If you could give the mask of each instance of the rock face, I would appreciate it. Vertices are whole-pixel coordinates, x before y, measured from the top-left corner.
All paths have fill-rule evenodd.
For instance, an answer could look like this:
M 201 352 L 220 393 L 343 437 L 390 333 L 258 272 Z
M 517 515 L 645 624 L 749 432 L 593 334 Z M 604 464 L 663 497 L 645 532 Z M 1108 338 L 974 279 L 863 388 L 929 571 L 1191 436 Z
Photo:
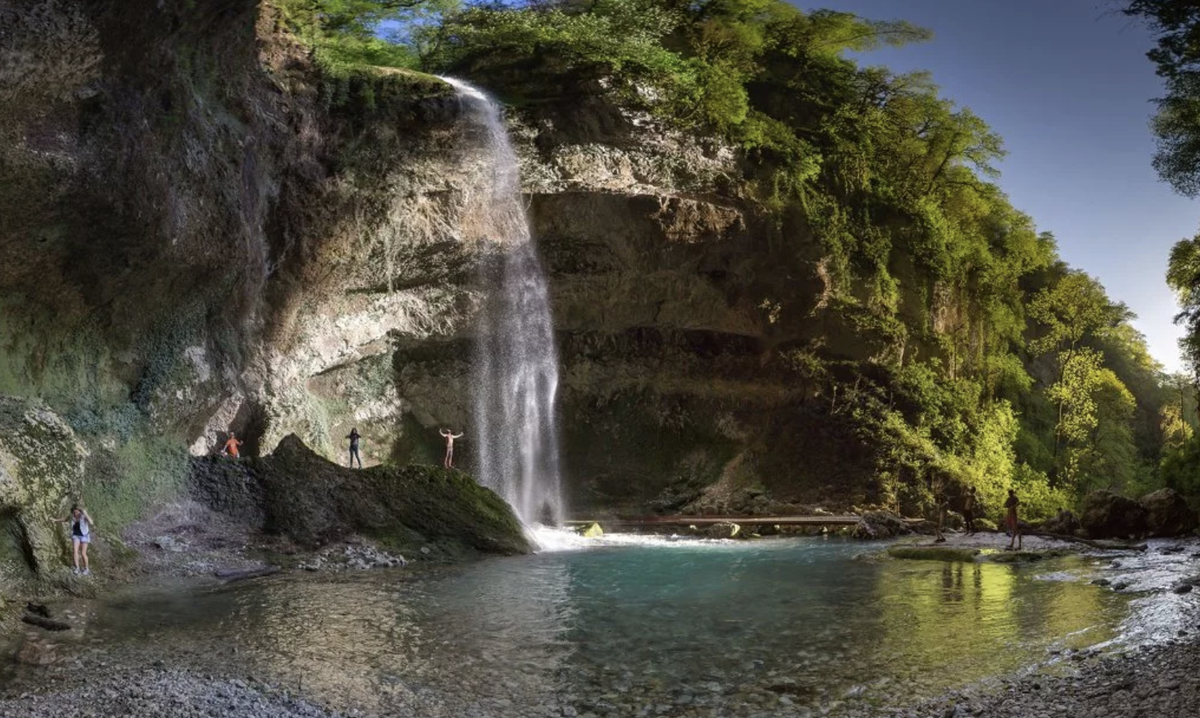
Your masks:
M 476 134 L 447 84 L 417 73 L 364 70 L 345 76 L 324 75 L 270 7 L 255 0 L 128 0 L 119 4 L 55 0 L 0 5 L 0 38 L 10 64 L 0 66 L 0 328 L 0 393 L 42 397 L 71 427 L 88 452 L 84 499 L 108 499 L 106 522 L 117 526 L 180 489 L 192 456 L 210 454 L 231 428 L 245 439 L 244 455 L 268 454 L 292 433 L 327 459 L 343 460 L 344 436 L 357 427 L 367 464 L 437 461 L 441 454 L 440 425 L 467 429 L 458 458 L 471 466 L 471 361 L 480 276 L 492 266 L 473 205 L 478 175 L 488 170 L 471 141 Z M 878 447 L 861 436 L 838 388 L 895 347 L 891 339 L 869 333 L 833 295 L 822 244 L 799 216 L 771 216 L 738 188 L 745 171 L 734 148 L 681 133 L 606 99 L 602 87 L 549 84 L 514 94 L 531 100 L 510 113 L 533 227 L 550 279 L 562 368 L 559 397 L 570 508 L 764 513 L 794 502 L 867 505 L 884 503 Z M 269 508 L 246 496 L 229 509 L 257 515 Z M 485 77 L 479 83 L 502 90 L 505 78 Z
M 208 457 L 193 459 L 190 486 L 194 497 L 214 510 L 247 520 L 270 533 L 282 534 L 300 543 L 313 547 L 358 533 L 378 540 L 392 548 L 417 550 L 429 541 L 456 544 L 480 551 L 506 554 L 525 553 L 531 549 L 510 507 L 488 489 L 479 486 L 465 473 L 429 466 L 375 467 L 359 470 L 338 466 L 312 452 L 294 435 L 287 436 L 270 456 L 251 459 Z
M 64 566 L 63 558 L 67 545 L 62 528 L 51 523 L 52 519 L 65 517 L 80 488 L 86 452 L 69 426 L 41 402 L 10 397 L 0 397 L 0 583 L 48 572 L 57 566 Z
M 1173 489 L 1165 488 L 1145 495 L 1139 499 L 1139 503 L 1146 509 L 1146 526 L 1151 536 L 1180 536 L 1194 531 L 1199 523 L 1196 512 L 1189 507 L 1185 499 Z
M 1108 491 L 1101 490 L 1089 493 L 1085 498 L 1080 521 L 1081 526 L 1092 538 L 1109 538 L 1139 536 L 1144 534 L 1147 529 L 1148 511 L 1143 505 L 1133 500 Z

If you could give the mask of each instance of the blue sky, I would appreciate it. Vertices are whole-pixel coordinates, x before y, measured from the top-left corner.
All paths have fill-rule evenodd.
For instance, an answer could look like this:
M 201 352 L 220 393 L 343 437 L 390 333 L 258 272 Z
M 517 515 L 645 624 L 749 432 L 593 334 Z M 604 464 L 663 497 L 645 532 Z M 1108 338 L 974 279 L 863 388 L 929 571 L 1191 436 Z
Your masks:
M 1181 333 L 1171 320 L 1178 309 L 1164 279 L 1168 254 L 1176 240 L 1194 235 L 1200 227 L 1200 202 L 1175 195 L 1168 185 L 1159 182 L 1150 164 L 1155 144 L 1147 123 L 1154 111 L 1150 100 L 1163 92 L 1145 53 L 1154 43 L 1148 29 L 1118 14 L 1113 0 L 799 0 L 800 8 L 826 7 L 874 19 L 904 19 L 934 31 L 932 42 L 872 52 L 860 59 L 867 64 L 887 66 L 897 71 L 928 69 L 945 96 L 973 110 L 1003 136 L 1008 155 L 1000 165 L 1000 183 L 1017 208 L 1032 216 L 1040 229 L 1054 232 L 1064 260 L 1100 279 L 1113 299 L 1125 302 L 1138 316 L 1135 326 L 1146 335 L 1151 353 L 1170 370 L 1181 369 L 1177 340 Z

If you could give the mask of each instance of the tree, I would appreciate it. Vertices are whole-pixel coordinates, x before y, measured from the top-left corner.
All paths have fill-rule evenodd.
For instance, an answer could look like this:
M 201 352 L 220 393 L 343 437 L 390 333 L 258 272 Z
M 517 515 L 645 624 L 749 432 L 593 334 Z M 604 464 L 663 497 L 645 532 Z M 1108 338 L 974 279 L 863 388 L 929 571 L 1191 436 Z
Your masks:
M 1131 0 L 1123 10 L 1126 15 L 1143 18 L 1156 34 L 1157 46 L 1146 54 L 1156 65 L 1158 75 L 1164 78 L 1167 95 L 1157 99 L 1158 112 L 1151 125 L 1159 142 L 1153 164 L 1158 173 L 1180 193 L 1190 197 L 1200 195 L 1200 4 L 1175 0 Z

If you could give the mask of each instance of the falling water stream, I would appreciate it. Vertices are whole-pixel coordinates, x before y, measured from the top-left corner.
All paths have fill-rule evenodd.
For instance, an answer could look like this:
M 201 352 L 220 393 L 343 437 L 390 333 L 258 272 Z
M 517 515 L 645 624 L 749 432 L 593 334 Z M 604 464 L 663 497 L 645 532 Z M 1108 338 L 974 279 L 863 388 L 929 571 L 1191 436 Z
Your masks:
M 460 80 L 442 78 L 455 87 L 471 126 L 478 129 L 479 150 L 483 163 L 470 222 L 485 242 L 501 249 L 497 265 L 486 276 L 486 299 L 479 318 L 473 380 L 473 423 L 478 479 L 508 501 L 525 524 L 561 524 L 564 517 L 555 401 L 558 383 L 558 364 L 547 283 L 521 200 L 519 165 L 498 106 L 481 91 Z

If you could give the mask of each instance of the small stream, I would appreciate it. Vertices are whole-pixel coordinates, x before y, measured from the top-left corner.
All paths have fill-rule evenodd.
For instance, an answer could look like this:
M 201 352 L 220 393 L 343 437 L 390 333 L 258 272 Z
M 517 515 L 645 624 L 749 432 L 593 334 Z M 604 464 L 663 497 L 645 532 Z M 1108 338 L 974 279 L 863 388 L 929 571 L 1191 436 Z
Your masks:
M 897 705 L 939 694 L 947 689 L 1069 658 L 1073 651 L 1169 640 L 1196 615 L 1197 598 L 1168 591 L 1180 576 L 1200 571 L 1194 548 L 1166 555 L 1156 546 L 1142 556 L 1071 556 L 1022 565 L 864 559 L 880 545 L 816 538 L 731 542 L 615 537 L 587 549 L 482 561 L 457 567 L 322 574 L 291 574 L 222 587 L 176 586 L 134 590 L 99 602 L 79 650 L 102 651 L 128 662 L 163 660 L 211 673 L 283 683 L 335 708 L 428 716 L 612 715 L 699 716 L 803 715 L 837 706 Z M 1090 583 L 1100 577 L 1131 583 L 1121 592 Z

